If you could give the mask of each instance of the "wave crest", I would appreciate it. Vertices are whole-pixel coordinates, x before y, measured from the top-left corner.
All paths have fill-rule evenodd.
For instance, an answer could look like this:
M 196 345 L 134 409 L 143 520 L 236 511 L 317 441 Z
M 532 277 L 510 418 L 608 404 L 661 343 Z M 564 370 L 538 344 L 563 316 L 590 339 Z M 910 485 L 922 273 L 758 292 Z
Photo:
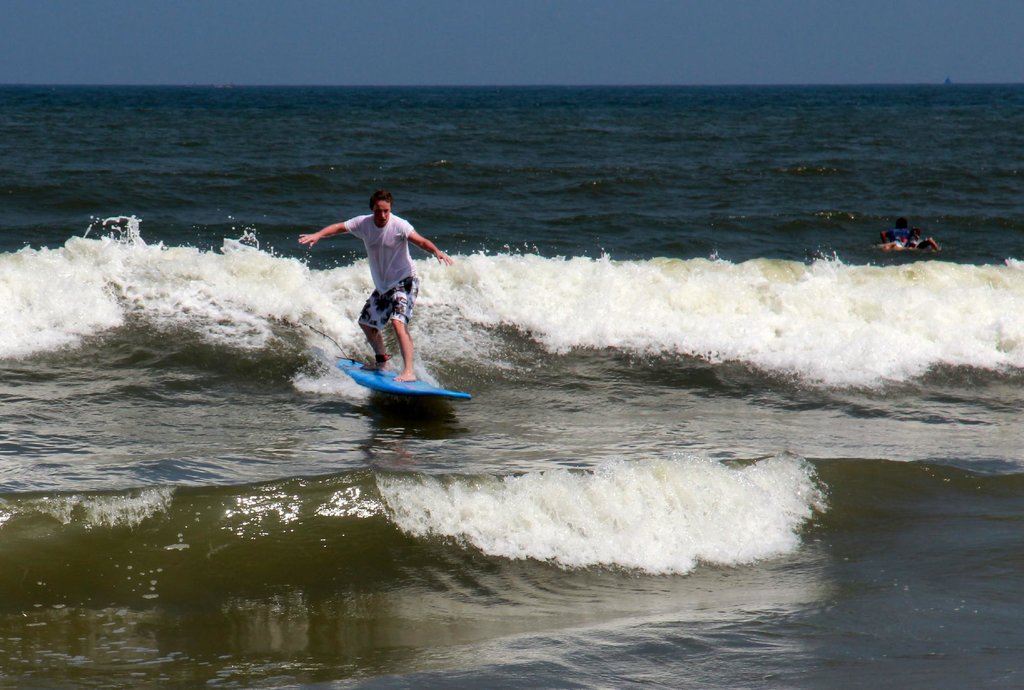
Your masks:
M 554 471 L 499 478 L 379 477 L 377 483 L 398 527 L 415 536 L 443 536 L 465 542 L 492 556 L 549 561 L 564 567 L 615 566 L 657 574 L 688 573 L 699 564 L 740 565 L 791 552 L 799 545 L 799 529 L 825 502 L 810 465 L 803 460 L 781 456 L 738 469 L 692 456 L 663 461 L 607 463 L 593 472 Z

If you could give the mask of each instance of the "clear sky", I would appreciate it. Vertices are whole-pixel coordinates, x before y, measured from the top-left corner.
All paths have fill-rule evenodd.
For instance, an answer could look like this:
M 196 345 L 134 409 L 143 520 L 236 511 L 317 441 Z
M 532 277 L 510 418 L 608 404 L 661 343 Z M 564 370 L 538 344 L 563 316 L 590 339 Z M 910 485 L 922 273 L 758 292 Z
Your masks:
M 948 76 L 955 82 L 1024 83 L 1024 0 L 0 0 L 0 84 L 468 85 L 791 84 L 940 83 Z

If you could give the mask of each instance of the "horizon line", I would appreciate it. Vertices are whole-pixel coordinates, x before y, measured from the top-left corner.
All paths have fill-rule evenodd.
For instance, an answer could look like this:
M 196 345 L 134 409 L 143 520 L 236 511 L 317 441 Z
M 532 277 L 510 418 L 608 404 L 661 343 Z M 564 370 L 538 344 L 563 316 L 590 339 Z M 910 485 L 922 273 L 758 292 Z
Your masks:
M 324 83 L 270 83 L 266 84 L 235 82 L 17 82 L 0 82 L 0 87 L 83 87 L 90 88 L 105 87 L 124 88 L 128 87 L 149 88 L 217 88 L 221 89 L 242 88 L 398 88 L 402 89 L 423 88 L 648 88 L 697 88 L 720 87 L 766 88 L 789 87 L 869 87 L 928 86 L 1021 86 L 1024 82 L 959 82 L 947 80 L 943 81 L 927 82 L 793 82 L 759 83 L 726 82 L 718 83 L 668 83 L 664 82 L 638 83 L 492 83 L 469 84 L 451 83 L 421 84 L 388 83 L 346 84 Z

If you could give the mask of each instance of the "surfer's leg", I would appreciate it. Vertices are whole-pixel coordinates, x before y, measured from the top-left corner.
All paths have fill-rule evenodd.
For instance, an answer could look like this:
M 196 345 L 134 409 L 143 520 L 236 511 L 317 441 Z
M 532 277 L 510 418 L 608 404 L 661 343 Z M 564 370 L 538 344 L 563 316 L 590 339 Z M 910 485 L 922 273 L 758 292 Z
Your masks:
M 390 295 L 381 296 L 375 289 L 365 303 L 358 319 L 358 324 L 362 330 L 375 355 L 375 363 L 366 366 L 367 369 L 386 369 L 386 346 L 382 332 L 391 317 Z
M 416 298 L 418 294 L 419 280 L 415 277 L 409 277 L 387 294 L 391 297 L 389 320 L 393 327 L 396 335 L 403 360 L 403 368 L 401 373 L 396 377 L 396 381 L 413 381 L 417 379 L 414 370 L 414 350 L 412 338 L 409 329 L 409 323 L 411 319 Z
M 375 359 L 378 360 L 375 364 L 366 366 L 367 369 L 386 369 L 386 362 L 379 361 L 381 356 L 386 356 L 386 347 L 382 333 L 379 329 L 360 323 L 362 329 L 367 340 L 375 354 Z
M 414 371 L 414 350 L 412 338 L 405 323 L 398 319 L 392 319 L 391 323 L 393 327 L 398 341 L 399 347 L 403 360 L 403 371 L 396 377 L 395 381 L 412 381 L 417 380 Z

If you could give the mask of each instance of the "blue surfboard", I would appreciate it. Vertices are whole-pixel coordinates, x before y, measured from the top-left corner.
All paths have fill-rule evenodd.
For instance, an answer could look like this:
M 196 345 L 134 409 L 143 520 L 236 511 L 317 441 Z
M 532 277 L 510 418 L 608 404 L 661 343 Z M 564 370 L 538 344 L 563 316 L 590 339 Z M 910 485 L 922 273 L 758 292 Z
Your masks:
M 472 397 L 469 393 L 438 388 L 419 380 L 411 382 L 395 382 L 395 372 L 366 369 L 362 363 L 346 358 L 337 359 L 336 366 L 347 374 L 357 383 L 372 390 L 398 395 L 409 396 L 429 396 L 459 399 L 468 399 Z

